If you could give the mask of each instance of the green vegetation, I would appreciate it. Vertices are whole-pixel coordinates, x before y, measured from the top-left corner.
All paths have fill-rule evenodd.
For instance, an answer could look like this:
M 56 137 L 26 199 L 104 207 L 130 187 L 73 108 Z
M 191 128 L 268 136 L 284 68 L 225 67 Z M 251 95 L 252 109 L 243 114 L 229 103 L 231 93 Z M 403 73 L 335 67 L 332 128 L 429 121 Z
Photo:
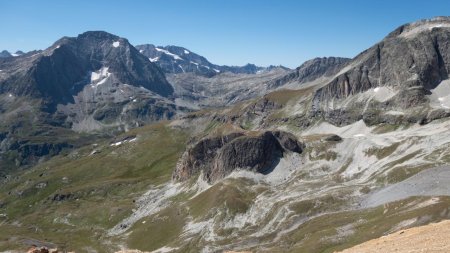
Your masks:
M 233 179 L 222 182 L 216 184 L 207 190 L 203 192 L 191 200 L 188 204 L 191 216 L 195 218 L 204 218 L 211 214 L 216 214 L 213 210 L 215 208 L 220 209 L 227 208 L 231 214 L 242 213 L 247 211 L 257 194 L 244 186 L 247 184 L 245 179 Z
M 329 253 L 351 247 L 358 244 L 381 236 L 392 229 L 402 221 L 417 218 L 419 222 L 414 225 L 423 224 L 450 218 L 448 211 L 450 204 L 450 197 L 440 197 L 441 201 L 435 204 L 417 208 L 413 208 L 415 204 L 425 201 L 430 198 L 424 197 L 413 197 L 406 200 L 395 202 L 387 205 L 365 210 L 336 212 L 322 215 L 312 219 L 299 226 L 297 229 L 282 237 L 280 241 L 271 247 L 267 252 L 320 252 Z M 303 209 L 309 209 L 312 205 L 303 205 Z
M 116 139 L 136 135 L 138 139 L 134 142 L 127 142 L 117 146 L 111 146 L 109 142 L 101 142 L 96 145 L 89 145 L 65 155 L 61 155 L 28 170 L 12 176 L 10 180 L 0 186 L 0 212 L 6 215 L 6 222 L 0 225 L 0 251 L 13 248 L 22 248 L 21 240 L 32 239 L 50 241 L 68 249 L 80 249 L 89 246 L 101 252 L 111 252 L 110 246 L 102 245 L 99 237 L 125 217 L 129 215 L 134 207 L 133 200 L 137 198 L 152 185 L 157 185 L 170 180 L 172 171 L 177 161 L 184 149 L 188 134 L 180 130 L 171 129 L 162 123 L 131 130 Z M 63 199 L 53 200 L 57 194 L 65 196 Z M 38 187 L 39 183 L 45 186 Z M 10 238 L 15 240 L 6 240 Z
M 390 132 L 398 130 L 402 125 L 398 124 L 384 124 L 384 123 L 376 126 L 372 132 L 377 134 L 381 134 Z
M 312 90 L 311 88 L 305 88 L 307 89 L 294 90 L 284 89 L 275 91 L 268 94 L 263 97 L 267 99 L 269 99 L 268 100 L 280 105 L 284 106 L 288 104 L 288 102 L 311 94 Z
M 396 167 L 389 171 L 384 179 L 386 184 L 390 184 L 403 181 L 404 180 L 416 174 L 425 169 L 427 169 L 435 166 L 431 164 L 429 165 L 409 166 L 404 166 Z
M 372 147 L 366 150 L 365 152 L 367 156 L 376 156 L 378 160 L 379 159 L 382 159 L 387 157 L 394 153 L 395 151 L 401 143 L 399 142 L 395 143 L 392 144 L 392 145 L 380 148 Z
M 178 205 L 173 205 L 161 211 L 156 214 L 143 219 L 131 228 L 132 233 L 130 235 L 127 243 L 130 248 L 146 250 L 147 251 L 152 251 L 176 241 L 181 233 L 187 218 L 187 209 Z

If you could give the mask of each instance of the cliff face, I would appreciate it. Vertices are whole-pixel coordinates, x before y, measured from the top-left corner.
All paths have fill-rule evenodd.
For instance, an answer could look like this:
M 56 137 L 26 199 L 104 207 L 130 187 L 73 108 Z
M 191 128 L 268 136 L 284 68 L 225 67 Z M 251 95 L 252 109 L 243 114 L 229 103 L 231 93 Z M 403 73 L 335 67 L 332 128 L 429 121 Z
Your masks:
M 396 89 L 405 90 L 413 88 L 428 90 L 434 89 L 441 81 L 447 79 L 450 68 L 450 18 L 435 18 L 401 26 L 389 35 L 379 43 L 363 52 L 356 57 L 343 68 L 335 78 L 324 87 L 317 91 L 317 99 L 324 100 L 334 98 L 342 98 L 380 86 L 389 86 Z
M 302 144 L 291 134 L 279 131 L 267 131 L 256 135 L 247 135 L 243 133 L 234 133 L 227 135 L 218 137 L 206 138 L 201 140 L 186 151 L 179 162 L 176 169 L 173 174 L 173 179 L 181 181 L 186 180 L 202 171 L 205 179 L 209 182 L 213 182 L 223 178 L 232 172 L 237 169 L 244 169 L 264 174 L 267 174 L 271 172 L 285 152 L 289 152 L 302 153 Z

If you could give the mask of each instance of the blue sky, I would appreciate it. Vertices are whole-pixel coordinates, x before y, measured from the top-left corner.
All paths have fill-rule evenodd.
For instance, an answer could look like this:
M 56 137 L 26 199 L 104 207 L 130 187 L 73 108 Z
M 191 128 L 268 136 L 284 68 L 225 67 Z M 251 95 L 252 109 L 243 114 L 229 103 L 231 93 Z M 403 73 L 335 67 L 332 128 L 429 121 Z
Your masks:
M 26 51 L 46 48 L 62 36 L 75 36 L 87 30 L 104 30 L 129 39 L 132 44 L 152 43 L 158 45 L 176 45 L 183 46 L 206 57 L 215 64 L 242 65 L 249 62 L 261 65 L 280 64 L 291 67 L 296 67 L 306 60 L 320 56 L 337 56 L 352 57 L 380 40 L 388 33 L 402 24 L 420 19 L 438 16 L 450 15 L 450 1 L 384 0 L 371 1 L 345 0 L 338 1 L 314 0 L 305 1 L 297 0 L 189 0 L 106 1 L 64 0 L 56 1 L 42 0 L 38 1 L 10 0 L 0 0 L 0 49 L 15 51 L 19 49 Z

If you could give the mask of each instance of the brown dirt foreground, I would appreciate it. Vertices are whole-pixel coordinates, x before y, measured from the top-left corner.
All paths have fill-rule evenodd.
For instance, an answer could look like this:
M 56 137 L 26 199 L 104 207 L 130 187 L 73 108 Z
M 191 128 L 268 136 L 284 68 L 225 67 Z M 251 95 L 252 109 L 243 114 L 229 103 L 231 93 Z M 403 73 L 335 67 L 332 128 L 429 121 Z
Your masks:
M 441 222 L 418 227 L 416 227 L 404 230 L 375 239 L 366 242 L 340 252 L 343 253 L 384 253 L 388 252 L 405 253 L 414 253 L 418 252 L 435 253 L 450 253 L 450 220 L 446 220 Z

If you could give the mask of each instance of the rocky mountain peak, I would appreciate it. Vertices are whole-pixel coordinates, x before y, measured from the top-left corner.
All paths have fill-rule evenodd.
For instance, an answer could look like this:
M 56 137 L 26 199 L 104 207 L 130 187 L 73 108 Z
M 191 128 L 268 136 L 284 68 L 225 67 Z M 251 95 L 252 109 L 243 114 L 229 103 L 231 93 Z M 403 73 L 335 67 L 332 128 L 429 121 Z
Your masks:
M 17 95 L 32 95 L 36 97 L 44 97 L 54 103 L 68 103 L 74 94 L 89 82 L 90 73 L 95 72 L 102 68 L 107 68 L 117 78 L 120 83 L 143 87 L 159 95 L 167 97 L 173 93 L 173 88 L 166 80 L 163 72 L 155 65 L 138 52 L 126 39 L 101 31 L 81 33 L 78 37 L 64 37 L 45 50 L 31 57 L 18 59 L 11 68 L 17 68 L 14 75 L 7 75 L 5 80 L 0 79 L 0 83 L 3 90 L 11 92 Z M 6 72 L 10 72 L 6 65 L 1 68 Z
M 0 52 L 0 58 L 5 58 L 13 56 L 6 50 L 4 50 Z
M 450 17 L 444 16 L 439 16 L 429 19 L 425 19 L 410 23 L 405 24 L 399 27 L 389 34 L 386 38 L 394 38 L 398 36 L 400 37 L 407 38 L 414 37 L 414 36 L 423 32 L 428 32 L 434 29 L 445 28 L 450 28 Z

